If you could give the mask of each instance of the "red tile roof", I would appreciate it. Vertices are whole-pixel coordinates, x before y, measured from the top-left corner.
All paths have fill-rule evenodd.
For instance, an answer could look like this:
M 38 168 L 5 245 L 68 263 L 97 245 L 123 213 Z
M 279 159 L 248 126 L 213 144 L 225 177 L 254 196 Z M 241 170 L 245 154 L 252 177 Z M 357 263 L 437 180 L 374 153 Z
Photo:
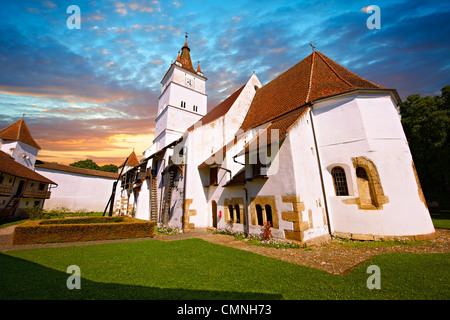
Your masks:
M 12 175 L 22 178 L 56 185 L 56 183 L 45 177 L 30 169 L 15 161 L 11 156 L 4 152 L 0 150 L 0 172 L 6 173 Z
M 193 67 L 190 55 L 190 47 L 189 49 L 187 42 L 187 38 L 186 41 L 183 47 L 182 48 L 181 55 L 178 57 L 181 58 L 177 61 L 181 62 L 183 68 L 195 73 L 195 71 Z
M 129 156 L 125 164 L 125 160 L 119 167 L 119 168 L 125 166 L 123 165 L 133 167 L 140 165 L 140 163 L 134 151 L 134 149 L 131 154 Z
M 280 142 L 284 138 L 296 121 L 306 114 L 308 107 L 303 107 L 297 111 L 299 111 L 284 117 L 279 118 L 268 125 L 264 130 L 260 131 L 256 137 L 247 143 L 244 147 L 245 152 L 253 151 L 259 148 L 264 147 L 274 142 Z M 272 135 L 274 132 L 274 130 L 278 130 L 278 138 L 271 141 Z M 239 153 L 242 154 L 242 151 Z
M 244 85 L 236 91 L 226 99 L 210 111 L 195 124 L 188 128 L 188 131 L 192 131 L 196 126 L 201 126 L 209 123 L 219 118 L 227 113 L 242 91 L 244 89 L 245 85 Z
M 320 98 L 351 91 L 357 89 L 387 89 L 383 87 L 366 80 L 353 73 L 319 52 L 315 51 L 313 53 L 279 76 L 258 90 L 246 116 L 241 129 L 245 131 L 255 127 L 288 112 Z
M 23 118 L 18 121 L 14 123 L 6 128 L 0 131 L 0 139 L 7 141 L 20 141 L 40 150 L 41 148 L 35 141 L 32 137 L 24 119 Z
M 36 163 L 35 167 L 39 168 L 52 170 L 66 172 L 81 174 L 86 175 L 104 177 L 109 178 L 113 178 L 117 179 L 120 175 L 117 173 L 100 171 L 98 170 L 94 170 L 76 167 L 65 165 L 55 163 L 40 161 L 39 159 Z

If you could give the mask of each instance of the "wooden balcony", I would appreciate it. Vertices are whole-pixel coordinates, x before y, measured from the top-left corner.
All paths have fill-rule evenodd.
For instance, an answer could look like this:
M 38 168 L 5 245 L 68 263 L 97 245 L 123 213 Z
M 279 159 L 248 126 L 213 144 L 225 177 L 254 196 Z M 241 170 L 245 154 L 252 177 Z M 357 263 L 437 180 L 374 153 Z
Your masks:
M 8 196 L 12 195 L 13 186 L 12 188 L 12 186 L 8 186 L 6 185 L 0 184 L 0 195 L 4 195 Z
M 45 199 L 49 199 L 51 195 L 51 193 L 50 191 L 42 190 L 37 190 L 25 189 L 23 195 L 23 197 L 30 198 L 36 198 Z

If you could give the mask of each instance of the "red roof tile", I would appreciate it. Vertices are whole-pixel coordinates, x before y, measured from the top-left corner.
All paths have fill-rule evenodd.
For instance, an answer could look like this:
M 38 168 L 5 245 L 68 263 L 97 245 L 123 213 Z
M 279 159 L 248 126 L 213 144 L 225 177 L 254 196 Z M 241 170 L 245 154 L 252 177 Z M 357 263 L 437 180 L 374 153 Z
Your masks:
M 41 160 L 37 161 L 35 167 L 39 168 L 59 171 L 66 172 L 81 174 L 86 175 L 104 177 L 109 178 L 113 178 L 117 179 L 119 177 L 118 173 L 111 172 L 107 172 L 76 167 L 70 166 L 55 163 L 40 161 Z
M 190 55 L 190 48 L 188 47 L 187 40 L 182 48 L 182 49 L 179 61 L 181 62 L 183 68 L 195 73 L 195 71 L 193 67 Z
M 45 177 L 30 169 L 15 161 L 11 156 L 4 152 L 0 150 L 0 172 L 1 172 L 27 179 L 56 185 L 56 183 Z
M 284 138 L 290 129 L 296 122 L 300 118 L 305 114 L 309 107 L 302 107 L 299 111 L 287 116 L 278 119 L 269 124 L 267 128 L 259 132 L 257 136 L 246 144 L 244 147 L 245 152 L 253 151 L 259 148 L 264 147 L 268 145 L 272 142 L 279 141 Z M 278 130 L 278 138 L 271 142 L 272 134 L 274 130 Z
M 23 118 L 18 121 L 4 129 L 0 131 L 0 139 L 7 141 L 20 141 L 40 150 L 41 148 L 35 141 L 32 137 L 24 119 Z
M 315 51 L 313 53 L 279 76 L 258 90 L 246 116 L 242 125 L 242 130 L 248 130 L 266 122 L 294 109 L 321 98 L 358 89 L 387 89 L 383 87 L 366 80 L 353 73 L 319 52 Z
M 140 165 L 140 163 L 134 151 L 134 149 L 126 161 L 126 164 L 125 161 L 119 167 L 119 168 L 125 166 L 123 165 L 133 167 Z

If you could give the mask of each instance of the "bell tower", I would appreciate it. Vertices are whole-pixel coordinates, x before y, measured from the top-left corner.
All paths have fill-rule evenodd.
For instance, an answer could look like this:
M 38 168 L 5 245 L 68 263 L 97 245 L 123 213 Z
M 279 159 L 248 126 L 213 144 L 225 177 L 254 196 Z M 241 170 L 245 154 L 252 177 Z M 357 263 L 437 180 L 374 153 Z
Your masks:
M 203 74 L 200 68 L 200 64 L 198 61 L 197 70 L 194 69 L 191 59 L 190 53 L 190 49 L 187 42 L 188 34 L 186 33 L 185 42 L 174 63 L 173 62 L 161 81 L 162 88 L 158 103 L 158 115 L 156 119 L 155 138 L 153 143 L 158 151 L 183 135 L 186 130 L 205 115 L 207 111 L 207 96 L 205 92 L 207 79 Z

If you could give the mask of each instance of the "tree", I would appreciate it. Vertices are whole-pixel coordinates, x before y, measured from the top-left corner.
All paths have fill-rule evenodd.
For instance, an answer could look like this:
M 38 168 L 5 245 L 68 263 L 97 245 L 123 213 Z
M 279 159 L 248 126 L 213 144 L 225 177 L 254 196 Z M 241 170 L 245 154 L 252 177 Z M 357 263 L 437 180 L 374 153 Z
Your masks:
M 97 163 L 90 159 L 85 159 L 87 160 L 82 160 L 69 164 L 70 166 L 82 168 L 95 170 L 99 170 L 99 167 Z
M 104 165 L 99 168 L 100 171 L 111 172 L 117 173 L 118 171 L 118 166 L 117 166 L 113 164 L 106 164 L 108 165 Z
M 429 201 L 437 201 L 441 207 L 449 207 L 448 193 L 450 195 L 450 185 L 449 128 L 450 120 L 449 116 L 450 98 L 450 84 L 441 89 L 441 96 L 430 96 L 422 97 L 417 94 L 409 96 L 400 106 L 401 121 L 406 135 L 425 197 Z

